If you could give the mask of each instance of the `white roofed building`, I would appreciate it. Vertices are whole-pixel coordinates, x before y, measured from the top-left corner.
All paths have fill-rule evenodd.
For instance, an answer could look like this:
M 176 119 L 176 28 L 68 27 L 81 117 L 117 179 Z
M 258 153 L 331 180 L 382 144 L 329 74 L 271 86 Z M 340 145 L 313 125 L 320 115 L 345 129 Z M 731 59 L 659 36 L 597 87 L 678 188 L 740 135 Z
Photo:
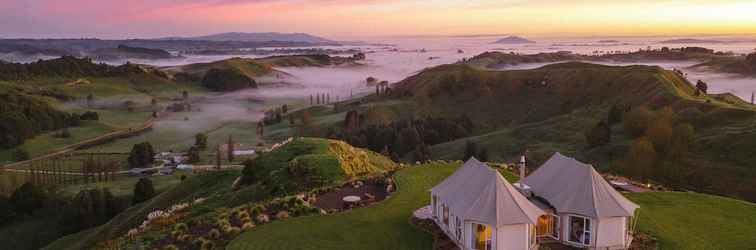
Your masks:
M 484 163 L 472 158 L 463 165 L 454 173 L 442 182 L 431 189 L 431 208 L 436 222 L 439 226 L 461 249 L 494 250 L 536 249 L 537 245 L 536 236 L 536 224 L 539 217 L 545 213 L 528 200 L 495 170 L 489 167 Z
M 537 249 L 540 242 L 558 242 L 582 248 L 597 249 L 627 249 L 632 241 L 635 213 L 638 206 L 625 198 L 604 180 L 591 166 L 556 153 L 553 157 L 531 174 L 514 185 L 505 180 L 500 173 L 474 158 L 470 159 L 446 179 L 431 189 L 431 209 L 435 223 L 463 250 L 506 250 Z

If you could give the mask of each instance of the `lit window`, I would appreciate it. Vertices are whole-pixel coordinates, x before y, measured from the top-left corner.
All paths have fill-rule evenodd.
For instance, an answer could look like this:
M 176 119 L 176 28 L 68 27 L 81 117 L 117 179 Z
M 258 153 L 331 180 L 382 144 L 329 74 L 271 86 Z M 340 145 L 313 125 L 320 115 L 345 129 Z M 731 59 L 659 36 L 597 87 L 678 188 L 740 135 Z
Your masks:
M 473 234 L 471 248 L 477 250 L 492 250 L 492 232 L 491 227 L 482 224 L 478 224 L 472 223 L 472 232 Z
M 449 211 L 448 207 L 444 205 L 443 208 L 443 220 L 444 224 L 449 225 Z

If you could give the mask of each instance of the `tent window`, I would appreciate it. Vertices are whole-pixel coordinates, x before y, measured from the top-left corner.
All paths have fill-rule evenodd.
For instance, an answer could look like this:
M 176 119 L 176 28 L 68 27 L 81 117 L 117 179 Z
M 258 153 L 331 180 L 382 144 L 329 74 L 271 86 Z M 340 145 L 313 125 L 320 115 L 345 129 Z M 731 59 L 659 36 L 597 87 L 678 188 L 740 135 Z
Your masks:
M 443 208 L 443 220 L 444 224 L 449 225 L 449 209 L 448 207 L 444 205 Z
M 471 247 L 475 250 L 492 250 L 492 232 L 491 227 L 486 225 L 480 224 L 472 223 L 472 232 L 473 234 Z
M 585 245 L 591 245 L 591 222 L 590 218 L 574 216 L 570 216 L 570 227 L 568 239 L 571 242 L 577 243 Z
M 555 239 L 559 239 L 559 217 L 553 214 L 549 214 L 547 215 L 543 215 L 538 218 L 537 228 L 537 237 L 551 237 Z
M 558 240 L 560 238 L 559 234 L 560 230 L 560 217 L 552 214 L 550 215 L 551 219 L 551 227 L 552 231 L 551 233 L 551 237 Z

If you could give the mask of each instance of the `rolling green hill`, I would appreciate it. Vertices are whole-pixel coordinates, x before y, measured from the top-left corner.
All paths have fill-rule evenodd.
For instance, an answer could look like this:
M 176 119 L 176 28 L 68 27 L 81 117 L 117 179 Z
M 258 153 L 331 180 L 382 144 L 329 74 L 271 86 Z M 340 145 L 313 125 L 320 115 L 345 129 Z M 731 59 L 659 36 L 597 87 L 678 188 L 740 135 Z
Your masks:
M 202 79 L 208 71 L 212 69 L 231 70 L 235 70 L 248 77 L 253 78 L 265 75 L 273 72 L 272 66 L 253 59 L 243 58 L 237 58 L 239 57 L 207 63 L 199 63 L 173 67 L 164 68 L 164 70 L 170 73 L 175 74 L 178 79 L 188 79 L 198 81 Z
M 680 123 L 691 124 L 694 130 L 694 140 L 684 157 L 673 162 L 680 170 L 674 183 L 660 178 L 656 180 L 675 187 L 725 195 L 748 200 L 756 200 L 756 185 L 752 181 L 756 176 L 752 162 L 756 161 L 756 156 L 750 149 L 756 146 L 756 108 L 727 94 L 711 95 L 696 95 L 695 87 L 675 72 L 652 66 L 609 66 L 574 62 L 549 65 L 531 70 L 493 71 L 462 64 L 444 65 L 425 70 L 394 85 L 390 93 L 379 97 L 373 95 L 344 104 L 352 109 L 365 110 L 377 105 L 392 106 L 392 117 L 439 118 L 469 117 L 474 126 L 468 137 L 430 146 L 431 158 L 450 159 L 461 159 L 468 141 L 476 142 L 489 151 L 493 160 L 512 160 L 527 148 L 532 166 L 536 166 L 557 150 L 593 164 L 603 171 L 618 171 L 625 169 L 619 165 L 629 150 L 633 141 L 623 128 L 621 122 L 610 127 L 610 143 L 590 148 L 584 133 L 606 118 L 614 105 L 629 108 L 649 107 L 652 111 L 670 107 Z
M 86 249 L 100 242 L 124 237 L 128 230 L 139 225 L 150 212 L 160 209 L 165 209 L 177 203 L 191 201 L 197 198 L 208 199 L 200 206 L 194 206 L 180 223 L 197 218 L 214 218 L 218 210 L 229 210 L 240 205 L 259 202 L 300 192 L 307 192 L 315 188 L 341 185 L 346 181 L 369 176 L 380 176 L 398 167 L 394 162 L 376 153 L 352 147 L 340 141 L 312 138 L 298 138 L 289 143 L 259 157 L 241 173 L 237 171 L 222 171 L 196 175 L 189 178 L 173 188 L 144 203 L 132 207 L 120 214 L 104 225 L 59 239 L 46 247 L 46 249 Z M 239 189 L 231 189 L 235 178 L 253 173 L 255 177 L 254 183 L 244 186 Z M 154 239 L 170 233 L 158 230 L 144 234 Z M 315 185 L 304 180 L 317 180 L 325 180 Z

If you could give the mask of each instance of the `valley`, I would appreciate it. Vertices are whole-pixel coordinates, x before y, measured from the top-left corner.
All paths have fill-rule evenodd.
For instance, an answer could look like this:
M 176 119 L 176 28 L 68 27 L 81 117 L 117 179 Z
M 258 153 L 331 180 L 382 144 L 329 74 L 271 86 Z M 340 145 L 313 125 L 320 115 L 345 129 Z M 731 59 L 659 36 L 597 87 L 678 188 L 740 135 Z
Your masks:
M 415 210 L 431 202 L 427 191 L 455 171 L 468 158 L 475 157 L 489 163 L 513 183 L 520 179 L 512 166 L 524 153 L 530 173 L 556 151 L 590 164 L 606 176 L 628 177 L 636 185 L 646 185 L 655 192 L 622 194 L 641 206 L 639 231 L 662 249 L 745 248 L 755 243 L 750 236 L 756 196 L 753 144 L 756 138 L 756 106 L 733 94 L 709 91 L 693 78 L 696 65 L 681 71 L 653 65 L 647 61 L 714 62 L 731 56 L 681 50 L 598 55 L 563 53 L 516 54 L 493 52 L 471 55 L 463 51 L 420 52 L 383 50 L 345 55 L 308 54 L 255 57 L 227 56 L 221 60 L 178 65 L 104 64 L 88 59 L 67 57 L 24 64 L 0 63 L 0 93 L 21 100 L 7 111 L 25 114 L 4 120 L 6 130 L 29 132 L 1 150 L 0 157 L 6 171 L 0 172 L 0 209 L 28 182 L 50 193 L 38 207 L 0 227 L 0 242 L 15 249 L 103 249 L 139 247 L 167 249 L 323 249 L 346 248 L 383 249 L 426 249 L 434 246 L 435 236 L 407 222 Z M 366 200 L 375 199 L 375 190 L 384 190 L 386 199 L 340 209 L 324 208 L 317 200 L 366 185 L 373 189 L 357 196 Z M 705 224 L 728 225 L 722 232 L 699 238 Z M 150 179 L 151 196 L 138 202 L 137 186 Z M 86 213 L 72 212 L 88 203 L 105 204 Z M 68 227 L 73 217 L 88 222 Z M 44 111 L 50 114 L 38 117 L 31 109 Z M 724 209 L 735 211 L 739 216 L 726 216 Z M 431 61 L 425 52 L 442 56 Z M 47 127 L 35 127 L 41 121 L 53 124 Z M 39 241 L 27 240 L 38 231 Z

